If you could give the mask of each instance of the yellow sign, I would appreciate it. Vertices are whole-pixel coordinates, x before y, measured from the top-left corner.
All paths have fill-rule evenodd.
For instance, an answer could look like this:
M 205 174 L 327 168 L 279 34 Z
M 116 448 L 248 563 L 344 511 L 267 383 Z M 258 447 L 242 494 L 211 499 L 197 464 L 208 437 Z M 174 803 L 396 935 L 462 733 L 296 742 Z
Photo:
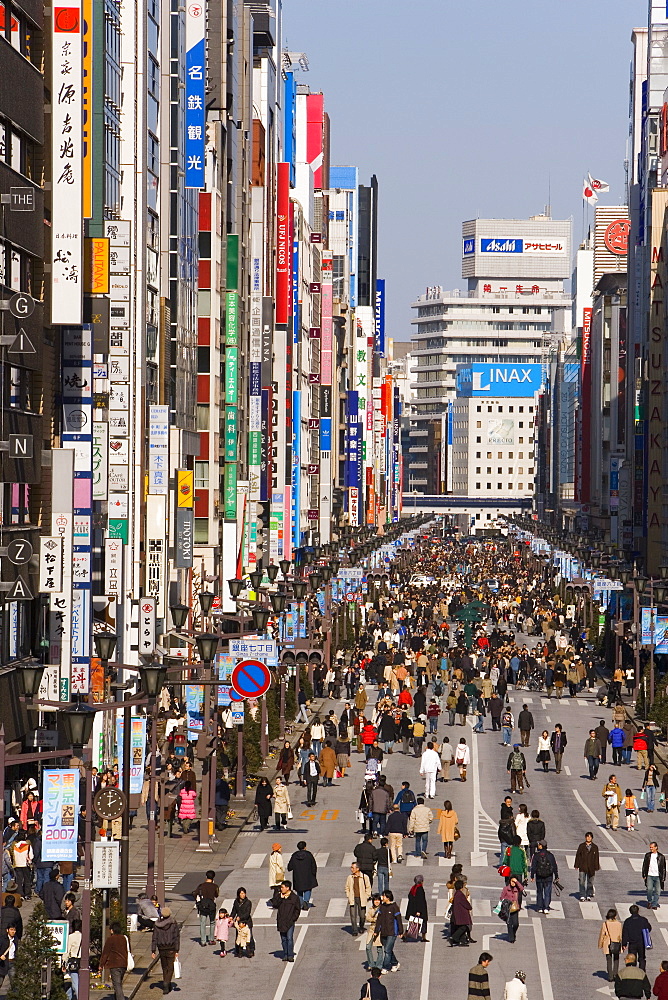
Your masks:
M 184 470 L 177 470 L 177 506 L 181 508 L 192 508 L 194 504 L 194 476 L 192 471 Z
M 86 254 L 85 259 L 84 292 L 95 295 L 109 294 L 109 285 L 110 255 L 109 251 L 110 239 L 94 237 L 85 239 Z

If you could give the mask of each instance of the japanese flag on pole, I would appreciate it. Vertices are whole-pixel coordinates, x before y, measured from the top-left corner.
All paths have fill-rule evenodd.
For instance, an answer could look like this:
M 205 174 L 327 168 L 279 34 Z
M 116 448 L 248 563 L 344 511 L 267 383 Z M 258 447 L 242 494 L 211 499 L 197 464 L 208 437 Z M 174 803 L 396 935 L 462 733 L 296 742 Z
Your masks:
M 609 184 L 606 182 L 600 179 L 593 178 L 589 172 L 588 177 L 588 185 L 594 192 L 599 193 L 604 193 L 609 192 Z
M 591 187 L 586 179 L 583 183 L 583 198 L 588 204 L 592 205 L 596 204 L 598 200 L 598 196 L 595 190 Z

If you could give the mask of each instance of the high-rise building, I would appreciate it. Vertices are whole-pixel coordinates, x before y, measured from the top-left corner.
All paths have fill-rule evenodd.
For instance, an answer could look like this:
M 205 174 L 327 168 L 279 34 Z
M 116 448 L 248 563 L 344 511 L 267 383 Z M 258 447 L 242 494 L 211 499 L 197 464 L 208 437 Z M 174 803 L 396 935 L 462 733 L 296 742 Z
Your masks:
M 456 392 L 457 365 L 490 362 L 546 366 L 570 321 L 571 300 L 563 285 L 570 274 L 571 223 L 537 215 L 526 220 L 476 219 L 462 225 L 462 275 L 467 281 L 467 291 L 444 292 L 440 286 L 432 287 L 413 304 L 416 314 L 412 322 L 413 395 L 411 409 L 408 477 L 415 488 L 427 493 L 428 480 L 424 449 L 429 447 L 429 422 L 444 415 Z

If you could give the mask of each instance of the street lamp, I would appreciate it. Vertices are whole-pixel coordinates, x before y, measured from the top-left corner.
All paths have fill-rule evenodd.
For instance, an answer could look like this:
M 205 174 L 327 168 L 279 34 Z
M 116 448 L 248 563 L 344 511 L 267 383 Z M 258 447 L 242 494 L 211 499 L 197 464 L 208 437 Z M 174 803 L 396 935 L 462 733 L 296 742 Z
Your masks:
M 339 572 L 340 566 L 340 559 L 336 558 L 331 560 L 330 565 L 333 575 L 335 575 Z
M 291 561 L 287 559 L 281 559 L 279 562 L 280 569 L 283 576 L 286 578 L 290 570 Z
M 45 669 L 45 665 L 37 661 L 30 663 L 23 663 L 17 664 L 17 674 L 19 685 L 19 693 L 25 697 L 27 702 L 31 702 L 38 694 Z
M 251 611 L 254 628 L 260 632 L 264 632 L 270 617 L 270 613 L 269 610 L 260 606 L 254 606 Z
M 152 660 L 139 667 L 141 687 L 149 702 L 149 712 L 151 720 L 151 760 L 149 774 L 148 807 L 147 875 L 146 890 L 147 896 L 151 896 L 155 890 L 156 818 L 157 801 L 156 803 L 157 716 L 156 703 L 167 677 L 167 670 L 164 663 Z M 159 902 L 164 904 L 164 865 L 162 878 L 159 877 Z
M 278 566 L 274 564 L 270 564 L 267 568 L 266 572 L 270 582 L 274 583 L 278 575 L 279 570 Z
M 209 616 L 215 597 L 214 593 L 206 592 L 200 592 L 198 597 L 202 614 L 205 618 Z
M 313 572 L 309 578 L 309 582 L 312 592 L 316 592 L 320 587 L 322 583 L 322 576 L 320 572 Z
M 187 619 L 191 609 L 186 605 L 182 603 L 178 603 L 174 605 L 170 605 L 170 611 L 174 628 L 178 631 L 184 628 Z
M 292 586 L 294 596 L 295 600 L 299 601 L 303 600 L 306 594 L 307 585 L 305 581 L 295 581 Z
M 240 595 L 244 585 L 244 579 L 233 578 L 228 580 L 228 586 L 230 593 L 232 599 L 237 599 Z
M 195 640 L 199 656 L 202 663 L 202 672 L 204 711 L 202 732 L 207 742 L 210 735 L 211 721 L 211 685 L 207 682 L 211 680 L 211 664 L 215 656 L 219 641 L 219 636 L 212 633 L 203 633 L 196 636 Z M 211 774 L 205 770 L 205 765 L 208 760 L 209 769 L 216 766 L 212 751 L 212 756 L 203 759 L 203 769 L 201 795 L 201 816 L 199 830 L 199 844 L 196 850 L 200 852 L 208 852 L 212 850 L 210 844 L 209 817 L 211 797 Z
M 285 610 L 286 602 L 286 598 L 285 594 L 279 593 L 270 593 L 270 599 L 272 610 L 276 613 L 280 613 Z
M 212 633 L 204 633 L 197 636 L 195 641 L 200 659 L 205 663 L 209 663 L 214 660 L 219 641 L 219 636 Z
M 107 631 L 95 633 L 93 637 L 96 655 L 104 664 L 108 663 L 113 657 L 117 643 L 117 637 L 115 633 Z
M 634 584 L 636 591 L 640 595 L 642 595 L 646 589 L 647 579 L 642 576 L 638 575 L 634 577 Z
M 249 577 L 252 587 L 254 591 L 259 591 L 262 582 L 263 574 L 262 569 L 257 569 L 250 573 L 249 572 Z

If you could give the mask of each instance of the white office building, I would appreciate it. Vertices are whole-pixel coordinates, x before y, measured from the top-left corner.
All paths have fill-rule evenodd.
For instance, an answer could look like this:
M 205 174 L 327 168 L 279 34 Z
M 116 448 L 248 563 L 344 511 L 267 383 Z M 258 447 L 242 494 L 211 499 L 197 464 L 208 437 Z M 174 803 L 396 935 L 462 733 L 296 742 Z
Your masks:
M 412 380 L 411 422 L 407 477 L 415 490 L 427 482 L 426 470 L 429 459 L 425 451 L 431 421 L 447 412 L 448 401 L 455 398 L 457 365 L 479 362 L 546 365 L 556 352 L 565 330 L 571 328 L 571 297 L 564 289 L 564 281 L 571 276 L 571 222 L 541 215 L 522 220 L 476 219 L 462 223 L 462 276 L 467 280 L 467 289 L 444 292 L 440 286 L 431 287 L 411 305 L 415 311 L 411 338 Z

